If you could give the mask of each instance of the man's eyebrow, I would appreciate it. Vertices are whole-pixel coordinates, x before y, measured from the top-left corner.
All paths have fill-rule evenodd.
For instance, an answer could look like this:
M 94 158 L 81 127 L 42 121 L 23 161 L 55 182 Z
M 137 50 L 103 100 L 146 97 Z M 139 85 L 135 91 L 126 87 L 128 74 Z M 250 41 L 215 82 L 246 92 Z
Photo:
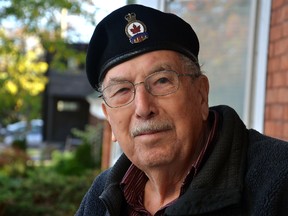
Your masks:
M 121 82 L 128 81 L 126 78 L 122 77 L 112 77 L 111 79 L 110 77 L 106 84 L 106 86 L 117 83 Z
M 170 65 L 166 64 L 161 64 L 163 65 L 158 65 L 154 67 L 150 70 L 150 73 L 146 75 L 146 76 L 152 73 L 161 71 L 166 70 L 172 70 L 172 67 Z M 121 77 L 110 77 L 107 82 L 106 85 L 106 86 L 117 83 L 121 82 L 130 81 L 130 80 L 126 78 L 119 76 Z
M 162 64 L 164 65 L 160 65 L 155 67 L 151 70 L 153 72 L 151 73 L 165 70 L 172 70 L 172 67 L 171 66 L 167 64 Z

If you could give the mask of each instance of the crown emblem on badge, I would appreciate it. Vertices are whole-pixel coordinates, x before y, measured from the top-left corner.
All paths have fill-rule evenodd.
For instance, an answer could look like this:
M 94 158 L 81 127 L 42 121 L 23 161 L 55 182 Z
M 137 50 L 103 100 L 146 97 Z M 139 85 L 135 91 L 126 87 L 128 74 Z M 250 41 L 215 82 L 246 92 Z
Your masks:
M 125 28 L 126 35 L 128 36 L 130 43 L 135 44 L 133 43 L 138 43 L 142 42 L 148 38 L 148 34 L 146 31 L 146 27 L 144 23 L 138 20 L 136 20 L 136 14 L 134 13 L 128 13 L 125 17 L 125 18 L 128 22 L 128 23 Z

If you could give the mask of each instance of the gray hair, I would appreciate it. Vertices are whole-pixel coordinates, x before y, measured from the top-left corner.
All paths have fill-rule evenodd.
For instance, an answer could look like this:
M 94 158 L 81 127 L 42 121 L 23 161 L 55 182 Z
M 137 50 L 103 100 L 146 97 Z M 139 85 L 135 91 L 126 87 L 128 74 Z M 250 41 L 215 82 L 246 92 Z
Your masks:
M 183 69 L 181 69 L 185 72 L 183 73 L 187 73 L 191 72 L 194 76 L 196 78 L 202 75 L 203 73 L 201 69 L 201 67 L 198 62 L 194 63 L 196 62 L 194 61 L 183 54 L 179 54 L 179 57 L 183 64 Z

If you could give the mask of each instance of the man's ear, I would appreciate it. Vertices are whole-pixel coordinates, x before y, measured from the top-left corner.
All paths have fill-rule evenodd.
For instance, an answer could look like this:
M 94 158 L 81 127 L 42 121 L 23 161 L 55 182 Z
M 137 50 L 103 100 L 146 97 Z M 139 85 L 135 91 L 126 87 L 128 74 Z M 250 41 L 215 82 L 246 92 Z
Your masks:
M 200 81 L 199 90 L 201 98 L 200 104 L 201 103 L 202 116 L 203 120 L 206 120 L 208 118 L 209 110 L 209 82 L 208 78 L 204 75 L 202 75 L 199 77 Z
M 111 138 L 112 142 L 117 142 L 117 139 L 114 134 L 112 130 L 111 134 Z
M 102 110 L 107 120 L 111 127 L 110 121 L 110 117 L 107 112 L 107 108 L 105 104 L 103 102 L 102 105 Z M 113 142 L 117 142 L 117 140 L 112 130 L 112 126 L 111 129 L 111 139 Z

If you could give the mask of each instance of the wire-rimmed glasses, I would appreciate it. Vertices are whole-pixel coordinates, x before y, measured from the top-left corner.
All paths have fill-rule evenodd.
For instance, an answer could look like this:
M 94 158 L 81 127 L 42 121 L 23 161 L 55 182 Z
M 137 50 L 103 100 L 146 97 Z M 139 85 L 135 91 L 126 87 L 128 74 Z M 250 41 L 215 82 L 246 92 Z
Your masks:
M 179 74 L 172 70 L 164 70 L 162 71 L 158 71 L 151 74 L 146 77 L 144 81 L 136 83 L 133 83 L 129 81 L 122 81 L 113 83 L 103 89 L 102 94 L 98 97 L 101 97 L 109 107 L 114 108 L 122 107 L 129 104 L 134 100 L 136 92 L 136 85 L 144 84 L 145 88 L 151 95 L 156 96 L 163 96 L 171 94 L 177 91 L 179 87 L 179 76 L 189 76 L 194 77 L 194 74 Z

